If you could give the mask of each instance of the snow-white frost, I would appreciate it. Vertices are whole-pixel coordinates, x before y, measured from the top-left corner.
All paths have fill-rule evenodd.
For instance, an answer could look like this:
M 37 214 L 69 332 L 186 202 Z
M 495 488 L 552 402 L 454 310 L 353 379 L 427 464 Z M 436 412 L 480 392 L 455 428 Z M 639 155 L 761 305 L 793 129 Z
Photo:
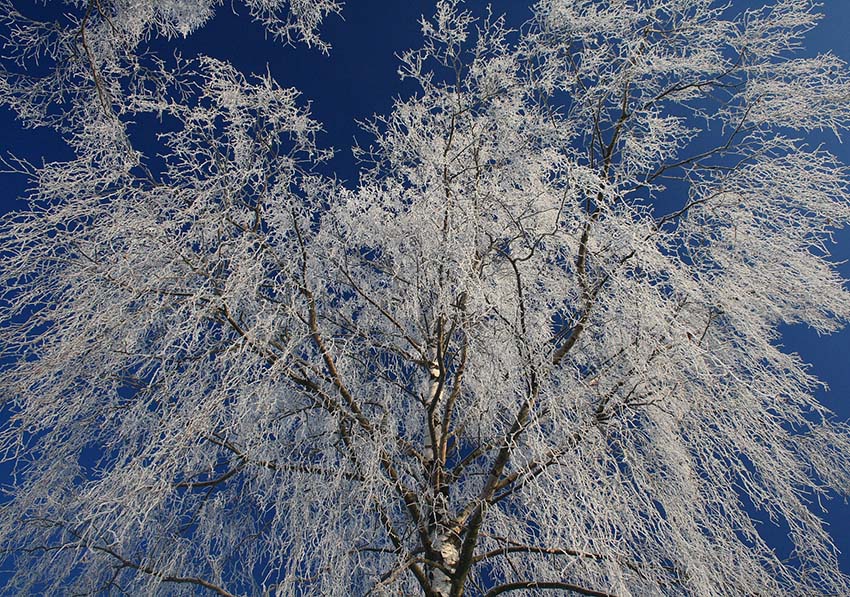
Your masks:
M 314 144 L 318 128 L 296 91 L 209 57 L 160 59 L 145 50 L 151 36 L 189 35 L 229 4 L 210 0 L 68 0 L 62 23 L 41 23 L 0 0 L 6 51 L 0 96 L 29 126 L 52 126 L 65 136 L 76 157 L 36 168 L 16 163 L 33 178 L 28 208 L 2 220 L 3 456 L 14 472 L 0 514 L 6 592 L 22 594 L 419 595 L 801 595 L 850 594 L 817 506 L 834 491 L 850 494 L 850 432 L 812 397 L 819 383 L 800 359 L 779 346 L 778 325 L 797 322 L 830 333 L 850 317 L 850 296 L 829 260 L 830 234 L 850 221 L 847 171 L 833 156 L 798 140 L 816 129 L 843 133 L 850 123 L 850 83 L 846 66 L 832 54 L 803 59 L 797 52 L 818 18 L 809 0 L 781 0 L 743 12 L 709 0 L 539 0 L 522 31 L 508 31 L 498 17 L 477 19 L 454 0 L 439 0 L 434 19 L 423 21 L 423 46 L 402 56 L 401 70 L 420 90 L 368 125 L 375 140 L 357 151 L 365 165 L 359 184 L 348 187 L 317 172 L 332 155 Z M 244 7 L 276 37 L 328 49 L 316 32 L 323 18 L 341 8 L 332 0 L 244 0 Z M 133 118 L 152 115 L 163 121 L 157 155 L 144 155 L 128 130 Z M 786 527 L 794 551 L 784 553 L 766 540 L 764 520 Z

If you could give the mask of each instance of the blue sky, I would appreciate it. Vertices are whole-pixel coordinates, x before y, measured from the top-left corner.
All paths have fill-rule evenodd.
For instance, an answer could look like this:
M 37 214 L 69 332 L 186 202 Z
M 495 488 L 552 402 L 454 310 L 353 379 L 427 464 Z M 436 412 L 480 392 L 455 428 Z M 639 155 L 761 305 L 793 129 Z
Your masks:
M 340 153 L 332 166 L 341 179 L 356 180 L 356 166 L 349 149 L 355 137 L 362 143 L 368 144 L 368 135 L 359 131 L 356 121 L 390 110 L 392 97 L 412 91 L 398 80 L 395 54 L 419 43 L 417 17 L 431 12 L 433 0 L 349 0 L 343 14 L 344 20 L 331 16 L 322 28 L 322 37 L 334 45 L 329 57 L 303 48 L 286 48 L 263 38 L 259 25 L 231 14 L 228 0 L 213 23 L 178 45 L 185 56 L 201 52 L 232 61 L 243 72 L 265 72 L 267 68 L 282 85 L 298 87 L 312 104 L 314 117 L 325 125 L 325 134 L 319 139 L 323 145 L 336 147 Z M 806 328 L 795 327 L 784 330 L 783 342 L 788 349 L 797 352 L 812 364 L 813 372 L 829 385 L 830 391 L 819 396 L 841 419 L 850 420 L 850 330 L 821 338 Z M 9 111 L 0 108 L 0 152 L 10 152 L 33 161 L 61 159 L 70 155 L 59 139 L 48 131 L 22 130 Z M 807 40 L 807 51 L 814 53 L 831 50 L 850 62 L 850 0 L 824 0 L 825 19 Z M 828 503 L 831 532 L 842 553 L 842 568 L 850 574 L 850 507 L 836 499 Z M 24 193 L 25 180 L 17 175 L 0 174 L 0 211 L 10 211 L 21 204 L 17 197 Z M 528 13 L 528 2 L 521 0 L 493 0 L 494 13 L 508 13 L 510 23 L 520 24 Z M 850 164 L 850 133 L 846 134 L 843 145 L 829 132 L 822 139 L 846 163 Z M 834 255 L 837 260 L 850 260 L 850 230 L 838 232 Z M 762 2 L 736 0 L 735 6 L 757 7 Z M 840 266 L 845 278 L 850 278 L 850 263 Z M 32 4 L 31 0 L 17 0 L 16 4 L 23 8 Z M 484 4 L 476 0 L 467 3 L 474 9 Z

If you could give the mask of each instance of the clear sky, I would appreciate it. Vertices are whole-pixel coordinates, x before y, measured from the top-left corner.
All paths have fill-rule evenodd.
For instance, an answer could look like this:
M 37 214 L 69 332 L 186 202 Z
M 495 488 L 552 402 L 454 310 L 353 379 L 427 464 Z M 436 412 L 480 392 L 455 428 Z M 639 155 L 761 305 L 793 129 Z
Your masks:
M 322 37 L 334 46 L 329 57 L 303 48 L 283 48 L 271 41 L 263 39 L 259 25 L 250 22 L 243 13 L 240 19 L 230 13 L 230 2 L 226 0 L 219 16 L 205 28 L 177 45 L 186 56 L 201 52 L 230 60 L 244 72 L 265 72 L 267 68 L 282 85 L 298 87 L 312 104 L 314 117 L 325 125 L 326 134 L 319 141 L 339 149 L 339 157 L 332 165 L 341 179 L 356 180 L 356 166 L 349 149 L 355 136 L 362 144 L 368 144 L 368 135 L 359 131 L 356 121 L 389 110 L 393 97 L 412 91 L 398 81 L 395 54 L 419 43 L 417 17 L 432 12 L 433 0 L 349 0 L 344 8 L 344 21 L 331 16 L 322 28 Z M 822 338 L 804 328 L 785 329 L 783 341 L 787 348 L 801 354 L 813 367 L 813 372 L 831 387 L 819 396 L 841 419 L 850 420 L 850 330 Z M 0 108 L 0 150 L 37 161 L 69 157 L 68 149 L 49 131 L 22 131 L 8 111 Z M 824 19 L 820 27 L 811 34 L 806 45 L 814 53 L 830 50 L 850 62 L 850 0 L 823 0 Z M 832 534 L 842 552 L 842 568 L 850 574 L 850 508 L 838 498 L 827 504 Z M 25 181 L 19 176 L 0 173 L 0 211 L 8 211 L 20 204 L 16 198 L 23 193 Z M 492 0 L 495 13 L 508 13 L 509 22 L 519 25 L 528 13 L 526 0 Z M 850 164 L 850 133 L 845 135 L 844 144 L 839 144 L 832 134 L 828 133 L 822 138 L 846 163 Z M 850 230 L 836 234 L 835 258 L 850 261 Z M 735 7 L 747 8 L 763 4 L 758 0 L 734 0 Z M 22 9 L 33 4 L 32 0 L 15 0 Z M 845 277 L 850 279 L 850 264 L 844 264 L 841 269 Z M 478 9 L 484 2 L 469 0 L 469 8 Z M 170 55 L 172 45 L 162 45 Z

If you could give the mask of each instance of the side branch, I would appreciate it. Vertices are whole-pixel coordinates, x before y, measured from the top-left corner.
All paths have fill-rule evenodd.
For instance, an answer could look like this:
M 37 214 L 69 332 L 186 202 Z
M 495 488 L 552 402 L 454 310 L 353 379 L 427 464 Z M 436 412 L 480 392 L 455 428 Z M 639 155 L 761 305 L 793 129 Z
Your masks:
M 564 582 L 523 581 L 501 585 L 487 592 L 483 597 L 494 597 L 503 593 L 528 589 L 559 590 L 564 590 L 569 591 L 590 597 L 617 597 L 613 594 L 608 592 L 599 591 Z
M 221 587 L 203 579 L 196 577 L 186 577 L 166 575 L 160 573 L 148 566 L 143 566 L 127 559 L 110 549 L 102 546 L 85 546 L 92 550 L 108 554 L 119 561 L 123 567 L 133 569 L 156 577 L 162 582 L 166 582 L 178 584 L 191 584 L 205 588 L 223 597 L 237 597 Z

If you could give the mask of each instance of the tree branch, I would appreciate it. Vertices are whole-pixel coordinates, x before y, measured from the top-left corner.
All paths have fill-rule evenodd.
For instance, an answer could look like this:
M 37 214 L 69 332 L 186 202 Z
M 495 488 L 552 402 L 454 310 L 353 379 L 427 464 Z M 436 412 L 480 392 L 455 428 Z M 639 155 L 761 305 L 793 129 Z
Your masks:
M 520 582 L 507 583 L 494 588 L 487 592 L 483 597 L 494 597 L 503 593 L 528 589 L 559 590 L 569 591 L 590 597 L 617 597 L 613 593 L 593 590 L 569 583 L 555 581 L 551 582 L 541 581 L 518 581 Z

